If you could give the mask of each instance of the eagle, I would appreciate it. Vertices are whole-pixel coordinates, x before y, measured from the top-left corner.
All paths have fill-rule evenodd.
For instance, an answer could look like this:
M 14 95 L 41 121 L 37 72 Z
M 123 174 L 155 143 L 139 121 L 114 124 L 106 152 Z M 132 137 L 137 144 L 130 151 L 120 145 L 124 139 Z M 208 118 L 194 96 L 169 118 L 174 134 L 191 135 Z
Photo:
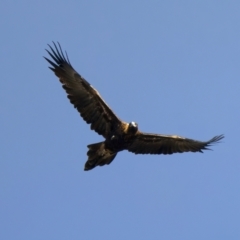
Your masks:
M 76 71 L 72 66 L 69 60 L 67 53 L 64 54 L 60 45 L 53 42 L 53 46 L 49 45 L 50 50 L 45 49 L 51 58 L 51 60 L 45 57 L 44 57 L 51 66 L 49 67 L 59 79 L 70 101 L 80 114 L 87 124 L 90 124 L 91 129 L 104 137 L 104 141 L 88 145 L 87 159 L 84 170 L 87 171 L 99 166 L 110 164 L 114 159 L 118 152 L 125 150 L 137 154 L 168 154 L 188 152 L 203 152 L 203 150 L 209 150 L 209 146 L 220 141 L 225 136 L 219 135 L 214 137 L 208 141 L 200 141 L 187 138 L 176 135 L 171 135 L 144 133 L 138 130 L 138 124 L 133 121 L 129 123 L 122 121 L 105 102 L 97 90 Z

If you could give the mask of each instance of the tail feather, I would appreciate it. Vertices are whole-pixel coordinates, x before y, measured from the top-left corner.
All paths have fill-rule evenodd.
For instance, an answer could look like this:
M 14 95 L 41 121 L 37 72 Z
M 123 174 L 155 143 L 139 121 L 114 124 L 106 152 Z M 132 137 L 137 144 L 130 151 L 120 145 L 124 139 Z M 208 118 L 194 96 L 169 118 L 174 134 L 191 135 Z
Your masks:
M 113 152 L 105 147 L 105 143 L 103 142 L 98 142 L 100 143 L 95 143 L 87 146 L 89 149 L 87 153 L 88 157 L 88 159 L 86 163 L 85 162 L 85 166 L 84 170 L 87 171 L 92 169 L 97 166 L 102 166 L 106 164 L 110 164 L 113 160 L 117 154 L 116 152 Z

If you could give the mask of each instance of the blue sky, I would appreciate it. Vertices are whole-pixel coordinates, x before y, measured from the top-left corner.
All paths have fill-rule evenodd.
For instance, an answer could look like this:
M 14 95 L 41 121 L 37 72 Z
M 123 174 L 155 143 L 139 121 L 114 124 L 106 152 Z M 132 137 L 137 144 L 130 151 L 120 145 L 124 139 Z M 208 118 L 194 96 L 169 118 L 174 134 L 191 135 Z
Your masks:
M 85 1 L 2 1 L 0 5 L 0 25 L 1 29 L 0 60 L 1 71 L 0 90 L 0 147 L 0 239 L 50 240 L 75 239 L 140 239 L 196 239 L 240 239 L 240 155 L 239 151 L 240 87 L 240 1 L 152 1 Z M 218 134 L 226 134 L 222 142 L 203 154 L 189 153 L 166 156 L 135 155 L 127 152 L 120 152 L 110 166 L 98 167 L 88 172 L 83 171 L 88 144 L 101 141 L 102 137 L 92 131 L 69 102 L 57 79 L 48 68 L 49 64 L 42 58 L 48 54 L 44 50 L 51 41 L 59 41 L 66 51 L 74 68 L 94 86 L 117 115 L 126 122 L 137 121 L 141 131 L 180 135 L 199 140 L 207 140 Z

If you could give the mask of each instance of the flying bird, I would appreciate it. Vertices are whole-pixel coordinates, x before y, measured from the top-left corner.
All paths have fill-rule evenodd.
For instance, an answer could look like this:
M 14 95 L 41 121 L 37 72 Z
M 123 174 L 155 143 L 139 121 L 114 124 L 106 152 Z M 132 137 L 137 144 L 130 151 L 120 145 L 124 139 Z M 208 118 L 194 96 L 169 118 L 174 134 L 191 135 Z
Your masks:
M 138 124 L 135 122 L 128 123 L 121 120 L 104 101 L 97 90 L 90 85 L 72 66 L 69 60 L 67 53 L 64 54 L 59 43 L 57 45 L 53 42 L 53 47 L 48 45 L 50 49 L 46 50 L 52 59 L 45 58 L 51 66 L 50 68 L 60 80 L 62 86 L 65 90 L 70 101 L 78 111 L 83 119 L 90 125 L 92 130 L 103 136 L 105 140 L 101 142 L 88 145 L 88 150 L 87 154 L 88 158 L 84 170 L 90 170 L 98 166 L 102 166 L 111 163 L 120 151 L 125 150 L 137 154 L 168 154 L 188 152 L 201 152 L 204 150 L 209 150 L 209 146 L 220 141 L 224 136 L 222 135 L 216 136 L 209 140 L 204 142 L 186 138 L 175 135 L 152 134 L 142 132 L 138 130 Z

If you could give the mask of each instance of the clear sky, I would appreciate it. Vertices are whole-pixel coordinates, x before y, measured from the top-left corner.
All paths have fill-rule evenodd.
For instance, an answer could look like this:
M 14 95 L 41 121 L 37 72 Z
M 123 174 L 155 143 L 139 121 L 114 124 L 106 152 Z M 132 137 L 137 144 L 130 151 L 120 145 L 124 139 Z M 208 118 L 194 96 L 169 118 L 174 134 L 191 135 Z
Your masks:
M 93 240 L 97 239 L 112 240 L 133 239 L 196 240 L 225 239 L 240 240 L 240 154 L 239 149 L 240 121 L 240 1 L 215 1 L 211 0 L 181 1 L 137 0 L 107 1 L 86 0 L 76 1 L 26 1 L 2 0 L 0 4 L 0 27 L 1 31 L 0 58 L 1 73 L 0 86 L 0 239 L 6 240 L 79 239 Z M 42 58 L 48 54 L 44 51 L 50 41 L 59 41 L 66 51 L 74 68 L 94 86 L 117 115 L 124 121 L 137 121 L 141 131 L 166 134 L 175 134 L 199 140 L 208 140 L 217 134 L 225 134 L 224 140 L 203 153 L 188 153 L 165 156 L 135 155 L 126 151 L 119 153 L 111 165 L 96 168 L 88 172 L 83 171 L 88 144 L 102 141 L 102 137 L 92 131 L 69 102 L 57 78 L 48 68 L 49 64 Z

